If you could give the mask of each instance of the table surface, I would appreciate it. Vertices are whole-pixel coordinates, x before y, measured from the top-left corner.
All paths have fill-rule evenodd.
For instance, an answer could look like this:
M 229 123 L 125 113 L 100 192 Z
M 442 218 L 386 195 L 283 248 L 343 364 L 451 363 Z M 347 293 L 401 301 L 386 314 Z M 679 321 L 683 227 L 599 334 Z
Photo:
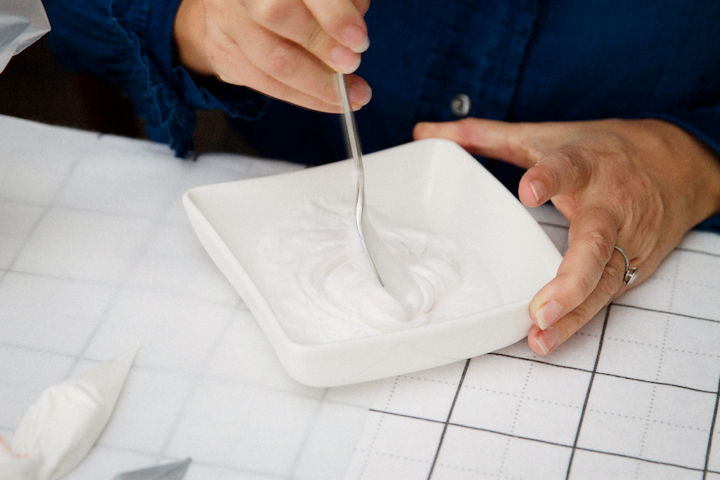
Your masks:
M 0 116 L 0 432 L 8 441 L 28 408 L 46 388 L 138 345 L 140 350 L 111 420 L 90 455 L 66 479 L 112 479 L 117 473 L 192 457 L 185 479 L 379 479 L 510 478 L 514 479 L 659 478 L 720 478 L 720 441 L 716 420 L 720 374 L 720 236 L 692 231 L 651 277 L 609 306 L 557 352 L 545 358 L 534 355 L 523 342 L 494 353 L 431 370 L 347 387 L 318 389 L 298 385 L 284 371 L 252 315 L 209 258 L 193 233 L 182 207 L 181 194 L 195 186 L 291 171 L 302 167 L 288 163 L 222 154 L 203 154 L 195 161 L 178 161 L 164 145 L 56 127 Z M 553 208 L 545 207 L 532 212 L 561 251 L 566 248 L 567 223 Z

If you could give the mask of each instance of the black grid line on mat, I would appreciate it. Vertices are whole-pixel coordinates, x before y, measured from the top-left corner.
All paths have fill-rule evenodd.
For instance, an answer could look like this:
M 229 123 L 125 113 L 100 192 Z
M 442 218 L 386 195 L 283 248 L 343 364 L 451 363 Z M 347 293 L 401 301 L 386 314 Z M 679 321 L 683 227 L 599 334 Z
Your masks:
M 575 457 L 575 453 L 578 447 L 578 442 L 583 423 L 584 418 L 587 410 L 591 392 L 597 370 L 608 321 L 611 309 L 610 305 L 606 311 L 605 317 L 603 323 L 602 332 L 600 336 L 600 340 L 593 368 L 587 390 L 583 407 L 571 452 L 567 470 L 566 479 L 570 478 L 573 461 Z
M 433 454 L 425 453 L 429 468 L 426 475 L 412 478 L 452 478 L 457 473 L 474 474 L 478 473 L 494 478 L 534 478 L 504 470 L 505 454 L 499 449 L 499 456 L 503 456 L 499 469 L 482 471 L 484 464 L 458 463 L 458 457 L 446 456 L 459 445 L 457 438 L 468 439 L 467 435 L 458 433 L 462 430 L 519 441 L 515 448 L 523 449 L 532 444 L 543 445 L 540 449 L 552 448 L 566 452 L 567 466 L 563 475 L 556 471 L 553 478 L 577 479 L 586 477 L 594 464 L 606 455 L 612 465 L 631 466 L 629 474 L 635 478 L 654 478 L 653 472 L 661 471 L 669 479 L 686 472 L 693 478 L 704 478 L 720 474 L 720 457 L 711 451 L 720 447 L 720 441 L 713 442 L 720 408 L 720 380 L 712 369 L 698 376 L 702 381 L 694 382 L 676 376 L 643 375 L 632 369 L 626 370 L 614 368 L 612 361 L 621 345 L 648 349 L 657 348 L 661 365 L 667 352 L 677 352 L 693 357 L 708 359 L 715 369 L 720 351 L 706 345 L 704 350 L 689 342 L 681 345 L 666 342 L 667 325 L 670 320 L 682 329 L 686 322 L 694 322 L 700 332 L 711 332 L 714 340 L 719 322 L 711 310 L 695 309 L 685 296 L 691 286 L 677 269 L 679 263 L 704 264 L 703 257 L 714 266 L 720 254 L 690 246 L 674 249 L 678 255 L 665 266 L 671 269 L 656 276 L 656 281 L 665 282 L 668 296 L 655 303 L 652 297 L 624 297 L 608 305 L 603 318 L 598 318 L 596 325 L 597 351 L 587 353 L 584 360 L 552 360 L 511 350 L 488 353 L 485 357 L 504 358 L 511 362 L 526 362 L 543 367 L 547 376 L 554 378 L 553 371 L 566 371 L 562 378 L 589 375 L 584 397 L 577 388 L 574 394 L 581 411 L 573 436 L 565 435 L 568 441 L 537 435 L 522 429 L 515 430 L 511 417 L 497 429 L 491 422 L 475 421 L 465 422 L 457 407 L 459 399 L 469 391 L 483 390 L 490 403 L 495 402 L 488 395 L 504 396 L 517 402 L 548 402 L 547 398 L 525 397 L 521 379 L 516 378 L 512 392 L 492 385 L 485 388 L 474 379 L 468 379 L 470 369 L 484 369 L 472 359 L 465 361 L 459 381 L 449 389 L 439 391 L 445 398 L 446 417 L 435 410 L 426 416 L 423 411 L 407 411 L 403 403 L 386 404 L 370 410 L 374 413 L 434 424 L 442 428 Z M 640 445 L 639 450 L 628 447 L 615 448 L 611 443 L 595 443 L 592 432 L 604 414 L 636 422 L 639 427 L 634 433 Z M 693 447 L 691 456 L 673 455 L 663 456 L 651 451 L 646 443 L 652 441 L 653 428 L 666 428 L 670 433 L 667 441 L 675 443 L 674 432 L 692 431 Z M 645 314 L 657 319 L 660 337 L 654 341 L 642 335 L 635 339 L 618 337 L 620 321 L 639 316 L 645 319 Z M 609 385 L 620 385 L 619 393 L 648 392 L 649 403 L 631 402 L 635 411 L 605 410 L 608 394 L 602 390 Z M 652 411 L 662 407 L 663 398 L 687 398 L 693 398 L 702 408 L 702 414 L 683 419 L 667 418 L 667 412 Z M 551 221 L 539 221 L 547 229 L 567 229 L 566 225 Z M 393 395 L 405 386 L 413 386 L 396 381 L 393 385 Z M 705 287 L 718 289 L 713 275 Z M 702 369 L 690 360 L 685 367 Z M 515 373 L 527 371 L 515 363 Z M 485 435 L 483 442 L 495 440 Z M 672 301 L 676 298 L 682 301 L 677 305 Z M 638 410 L 644 405 L 649 408 L 645 411 Z M 444 444 L 448 450 L 443 453 Z
M 715 391 L 700 389 L 664 382 L 653 381 L 598 371 L 598 367 L 607 330 L 608 321 L 612 313 L 613 307 L 633 308 L 697 320 L 718 323 L 714 320 L 622 304 L 610 304 L 603 320 L 602 330 L 593 368 L 589 369 L 565 365 L 558 365 L 536 358 L 525 358 L 499 352 L 489 353 L 489 356 L 502 357 L 519 361 L 545 365 L 550 367 L 587 373 L 591 375 L 585 395 L 580 419 L 575 434 L 574 440 L 571 444 L 540 439 L 525 435 L 516 434 L 494 429 L 468 425 L 452 421 L 452 414 L 462 389 L 471 360 L 465 362 L 462 373 L 455 389 L 454 397 L 446 418 L 442 420 L 405 414 L 378 408 L 370 409 L 370 412 L 443 425 L 443 429 L 426 479 L 432 480 L 448 427 L 455 427 L 489 433 L 515 439 L 529 441 L 557 447 L 567 448 L 570 452 L 565 479 L 572 479 L 572 470 L 576 452 L 587 452 L 601 454 L 661 466 L 671 467 L 704 474 L 703 478 L 707 477 L 708 473 L 719 474 L 720 472 L 710 468 L 710 453 L 712 446 L 712 437 L 715 429 L 717 413 L 720 403 L 720 384 Z M 704 394 L 714 395 L 715 399 L 714 412 L 709 430 L 704 465 L 702 469 L 669 461 L 668 462 L 578 445 L 595 379 L 601 377 L 611 378 Z

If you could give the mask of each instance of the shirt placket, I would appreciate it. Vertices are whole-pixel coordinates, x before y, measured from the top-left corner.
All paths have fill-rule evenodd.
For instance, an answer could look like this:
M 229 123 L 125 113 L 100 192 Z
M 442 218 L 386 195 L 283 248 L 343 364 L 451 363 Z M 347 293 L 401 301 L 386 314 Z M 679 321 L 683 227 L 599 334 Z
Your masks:
M 439 28 L 435 46 L 431 49 L 428 69 L 419 100 L 418 121 L 447 121 L 469 116 L 505 120 L 511 104 L 525 52 L 532 37 L 534 24 L 539 12 L 539 2 L 535 0 L 462 1 L 448 4 L 449 11 L 443 26 Z

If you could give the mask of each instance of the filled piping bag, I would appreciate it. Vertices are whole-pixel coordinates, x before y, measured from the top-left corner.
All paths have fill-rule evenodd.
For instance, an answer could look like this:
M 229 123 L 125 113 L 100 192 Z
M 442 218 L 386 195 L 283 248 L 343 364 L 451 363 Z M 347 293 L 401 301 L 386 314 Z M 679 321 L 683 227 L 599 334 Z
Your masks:
M 0 5 L 0 72 L 2 72 L 12 57 L 26 48 L 50 30 L 50 25 L 44 9 L 40 0 L 1 0 Z
M 69 379 L 44 391 L 36 402 L 29 408 L 17 429 L 10 445 L 5 444 L 0 437 L 0 480 L 54 480 L 62 477 L 77 466 L 89 452 L 102 432 L 110 417 L 138 350 L 135 348 L 77 377 Z

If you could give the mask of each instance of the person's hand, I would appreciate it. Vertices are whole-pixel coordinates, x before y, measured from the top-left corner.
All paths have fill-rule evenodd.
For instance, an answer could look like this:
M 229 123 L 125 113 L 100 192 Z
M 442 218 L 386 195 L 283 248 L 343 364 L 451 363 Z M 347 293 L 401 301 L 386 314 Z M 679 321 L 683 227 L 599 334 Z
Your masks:
M 529 313 L 534 324 L 528 335 L 529 346 L 538 354 L 545 354 L 557 347 L 579 329 L 607 304 L 624 292 L 625 260 L 613 247 L 618 245 L 628 254 L 630 266 L 639 268 L 635 286 L 648 277 L 694 225 L 720 211 L 720 160 L 710 148 L 683 130 L 667 122 L 656 120 L 610 120 L 558 123 L 511 123 L 465 118 L 457 122 L 417 124 L 414 133 L 415 138 L 439 137 L 453 140 L 473 154 L 505 161 L 527 169 L 519 185 L 519 197 L 524 206 L 535 207 L 551 200 L 570 222 L 568 249 L 555 277 L 539 291 L 530 303 Z
M 360 64 L 360 54 L 368 48 L 369 43 L 366 26 L 363 17 L 369 6 L 369 0 L 182 0 L 175 17 L 174 38 L 180 63 L 195 73 L 214 76 L 225 82 L 248 87 L 265 94 L 313 110 L 336 113 L 342 112 L 335 72 L 351 74 Z M 371 90 L 365 81 L 357 75 L 349 75 L 349 95 L 354 108 L 358 109 L 370 100 Z

